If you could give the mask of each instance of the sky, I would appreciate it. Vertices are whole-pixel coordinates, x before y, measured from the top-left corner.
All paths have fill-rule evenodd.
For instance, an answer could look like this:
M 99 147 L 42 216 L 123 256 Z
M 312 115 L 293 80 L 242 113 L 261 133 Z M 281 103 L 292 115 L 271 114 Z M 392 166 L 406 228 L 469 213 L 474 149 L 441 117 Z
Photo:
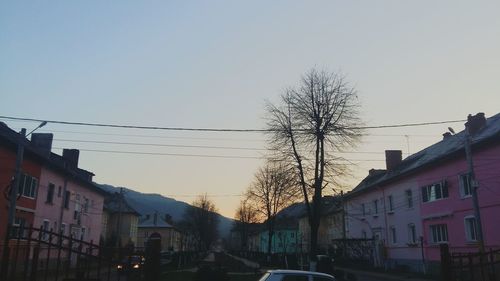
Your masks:
M 361 117 L 367 125 L 384 125 L 466 119 L 468 113 L 484 112 L 488 117 L 498 113 L 500 106 L 500 16 L 500 1 L 229 1 L 0 1 L 0 115 L 49 120 L 170 127 L 255 129 L 265 128 L 265 101 L 276 102 L 286 88 L 297 86 L 303 74 L 313 68 L 339 73 L 357 90 L 361 104 Z M 79 167 L 94 172 L 96 182 L 128 187 L 142 192 L 157 193 L 190 203 L 200 194 L 207 193 L 224 216 L 233 217 L 242 194 L 249 185 L 265 154 L 265 136 L 259 133 L 205 133 L 103 128 L 49 124 L 38 131 L 54 133 L 53 152 L 61 153 L 61 148 L 81 148 Z M 463 122 L 430 126 L 369 130 L 354 153 L 345 156 L 359 164 L 353 166 L 353 177 L 346 179 L 351 189 L 367 174 L 370 168 L 385 168 L 384 149 L 401 149 L 406 156 L 439 141 L 449 126 L 460 132 L 464 128 Z M 14 129 L 34 129 L 39 123 L 0 119 Z

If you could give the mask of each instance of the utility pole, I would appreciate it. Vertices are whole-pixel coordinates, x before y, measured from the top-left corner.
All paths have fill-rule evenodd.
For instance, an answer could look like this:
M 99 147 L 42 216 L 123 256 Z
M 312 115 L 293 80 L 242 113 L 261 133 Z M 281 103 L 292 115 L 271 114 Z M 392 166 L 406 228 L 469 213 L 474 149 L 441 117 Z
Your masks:
M 467 123 L 466 125 L 465 134 L 466 141 L 465 139 L 465 149 L 466 159 L 468 167 L 469 178 L 471 187 L 474 215 L 476 220 L 477 232 L 477 240 L 479 247 L 480 253 L 484 253 L 484 243 L 482 226 L 480 212 L 478 197 L 477 193 L 478 185 L 477 181 L 475 179 L 471 149 L 471 137 L 469 128 Z
M 119 200 L 118 214 L 117 227 L 118 237 L 117 242 L 119 247 L 121 247 L 121 232 L 122 234 L 121 225 L 122 212 L 123 194 L 123 189 L 124 188 L 120 187 Z
M 9 265 L 10 248 L 8 246 L 13 224 L 15 220 L 16 207 L 16 203 L 19 189 L 21 172 L 21 168 L 24 156 L 24 141 L 26 133 L 26 129 L 22 128 L 17 140 L 17 153 L 16 158 L 14 179 L 11 185 L 9 197 L 10 202 L 8 212 L 8 218 L 3 248 L 3 255 L 1 267 L 0 272 L 1 276 L 7 276 Z
M 26 129 L 22 128 L 17 141 L 18 142 L 16 159 L 14 180 L 12 185 L 10 194 L 9 198 L 10 202 L 8 213 L 8 230 L 11 228 L 15 220 L 16 204 L 17 199 L 20 185 L 21 169 L 22 164 L 24 156 L 24 142 L 26 133 Z M 7 233 L 7 237 L 8 235 L 11 233 Z

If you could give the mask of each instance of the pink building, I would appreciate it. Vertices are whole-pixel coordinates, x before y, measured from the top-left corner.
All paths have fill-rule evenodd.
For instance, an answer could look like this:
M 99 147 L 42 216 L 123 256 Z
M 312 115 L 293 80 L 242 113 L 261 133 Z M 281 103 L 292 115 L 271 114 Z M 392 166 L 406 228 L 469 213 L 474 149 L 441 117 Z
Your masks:
M 88 241 L 93 241 L 98 245 L 101 235 L 103 204 L 106 193 L 96 186 L 92 181 L 93 174 L 85 170 L 78 168 L 79 151 L 65 149 L 62 156 L 56 154 L 51 152 L 52 134 L 32 134 L 32 141 L 46 157 L 46 161 L 42 167 L 40 176 L 38 194 L 37 192 L 34 226 L 57 231 L 63 231 L 65 235 L 69 236 L 70 234 L 74 237 Z
M 348 237 L 373 237 L 380 242 L 375 258 L 376 264 L 388 266 L 408 266 L 414 270 L 422 270 L 425 263 L 427 271 L 439 262 L 439 244 L 447 242 L 452 252 L 464 252 L 477 251 L 477 221 L 474 217 L 471 196 L 471 185 L 469 181 L 467 164 L 465 156 L 465 131 L 454 135 L 447 133 L 443 135 L 443 140 L 400 161 L 400 152 L 386 152 L 387 162 L 387 170 L 371 170 L 369 176 L 347 195 L 346 204 Z M 468 126 L 472 134 L 472 155 L 478 190 L 478 194 L 484 239 L 487 248 L 500 248 L 500 226 L 496 217 L 500 212 L 500 113 L 486 120 L 482 113 L 469 117 Z

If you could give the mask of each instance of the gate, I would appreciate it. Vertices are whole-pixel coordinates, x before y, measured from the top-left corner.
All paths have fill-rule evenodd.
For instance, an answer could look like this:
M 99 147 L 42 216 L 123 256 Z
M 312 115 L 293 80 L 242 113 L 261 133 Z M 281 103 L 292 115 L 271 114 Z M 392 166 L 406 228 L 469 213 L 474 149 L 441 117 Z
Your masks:
M 104 247 L 96 244 L 92 241 L 84 241 L 75 237 L 65 235 L 41 228 L 27 227 L 12 227 L 8 234 L 10 239 L 1 247 L 2 251 L 0 274 L 2 280 L 17 281 L 68 281 L 72 280 L 89 281 L 115 281 L 142 280 L 145 259 L 137 248 L 129 247 Z
M 448 245 L 444 244 L 440 246 L 441 253 L 442 279 L 444 281 L 500 281 L 500 250 L 494 250 L 490 249 L 488 252 L 482 253 L 450 253 L 449 250 Z

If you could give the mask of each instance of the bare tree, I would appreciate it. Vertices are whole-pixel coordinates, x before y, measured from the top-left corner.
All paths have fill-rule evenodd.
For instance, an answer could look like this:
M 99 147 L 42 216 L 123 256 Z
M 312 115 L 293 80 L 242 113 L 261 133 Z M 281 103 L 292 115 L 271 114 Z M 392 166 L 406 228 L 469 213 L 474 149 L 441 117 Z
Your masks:
M 256 209 L 253 205 L 248 202 L 248 198 L 241 201 L 239 206 L 236 212 L 235 217 L 234 228 L 240 235 L 241 240 L 240 249 L 247 250 L 248 239 L 249 233 L 249 229 L 251 225 L 259 221 L 258 214 Z
M 217 228 L 219 221 L 218 222 L 217 210 L 213 202 L 208 198 L 207 193 L 199 196 L 196 200 L 191 203 L 192 207 L 188 207 L 184 212 L 182 225 L 184 225 L 185 229 L 192 235 L 196 241 L 198 250 L 201 251 L 208 250 L 211 245 L 217 238 Z
M 289 167 L 280 162 L 270 161 L 263 167 L 258 170 L 252 183 L 247 192 L 247 198 L 255 207 L 257 211 L 265 221 L 268 232 L 268 245 L 267 249 L 268 259 L 269 261 L 271 253 L 272 240 L 274 233 L 274 229 L 277 213 L 297 200 L 300 196 L 300 190 L 293 177 Z
M 346 160 L 336 154 L 355 147 L 361 134 L 359 112 L 359 104 L 355 90 L 347 84 L 343 77 L 335 74 L 313 69 L 303 76 L 299 87 L 288 89 L 282 97 L 279 105 L 268 103 L 267 108 L 269 115 L 267 126 L 269 133 L 269 142 L 271 150 L 275 152 L 273 157 L 294 165 L 296 174 L 302 190 L 310 227 L 310 246 L 311 268 L 315 270 L 316 262 L 317 242 L 318 230 L 320 222 L 322 191 L 330 182 L 336 189 L 340 185 L 342 177 L 348 172 Z

